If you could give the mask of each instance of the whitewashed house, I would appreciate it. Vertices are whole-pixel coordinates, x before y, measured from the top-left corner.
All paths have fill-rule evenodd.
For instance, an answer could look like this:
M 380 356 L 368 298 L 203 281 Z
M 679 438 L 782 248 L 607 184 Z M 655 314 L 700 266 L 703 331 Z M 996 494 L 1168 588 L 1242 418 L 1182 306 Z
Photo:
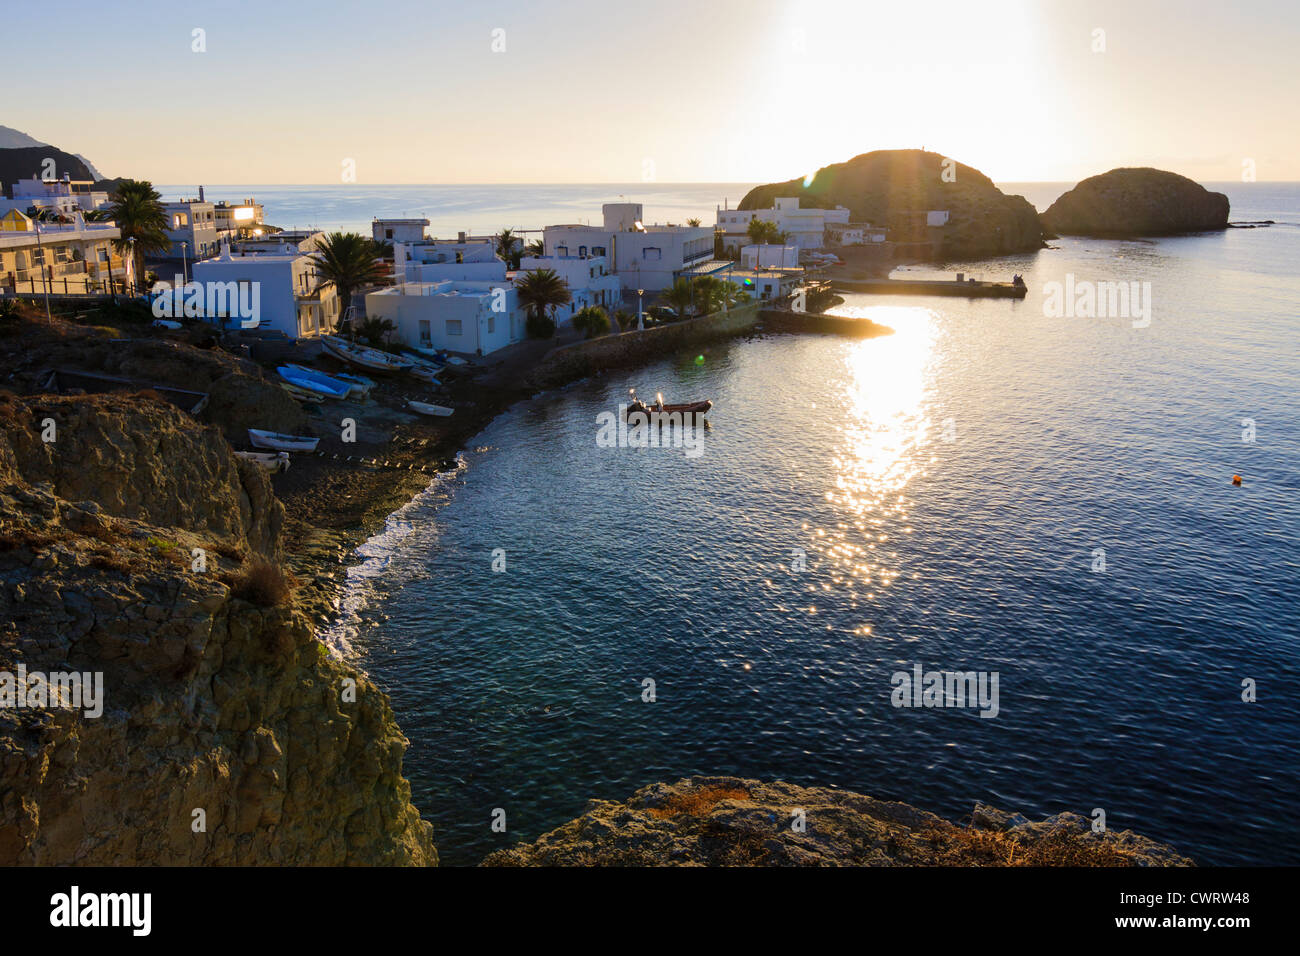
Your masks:
M 112 222 L 86 222 L 79 210 L 73 210 L 71 223 L 40 223 L 15 208 L 0 215 L 0 291 L 31 295 L 47 292 L 54 294 L 77 294 L 132 290 L 135 281 L 132 256 L 118 254 L 114 244 L 121 237 L 120 229 Z
M 410 242 L 418 242 L 424 239 L 424 230 L 431 224 L 428 218 L 376 218 L 372 222 L 372 237 L 375 242 L 405 243 Z
M 0 193 L 0 214 L 12 210 L 26 214 L 28 210 L 47 211 L 69 216 L 76 212 L 91 212 L 109 204 L 108 192 L 95 190 L 93 181 L 71 180 L 67 173 L 62 179 L 45 180 L 35 177 L 19 180 L 11 185 L 13 199 L 6 199 Z
M 725 263 L 713 263 L 713 230 L 707 226 L 647 225 L 643 222 L 643 206 L 638 203 L 609 203 L 602 206 L 603 222 L 601 226 L 571 224 L 547 226 L 544 230 L 544 248 L 546 256 L 560 259 L 601 257 L 608 260 L 610 271 L 617 274 L 623 288 L 656 291 L 669 288 L 677 278 L 711 273 L 726 267 Z
M 568 284 L 572 298 L 571 303 L 555 310 L 556 325 L 561 325 L 582 309 L 591 306 L 600 306 L 608 311 L 618 306 L 621 300 L 622 283 L 619 276 L 611 271 L 607 257 L 601 256 L 591 256 L 586 258 L 553 256 L 532 257 L 526 256 L 521 259 L 521 268 L 515 275 L 516 281 L 526 272 L 542 269 L 550 269 Z
M 799 249 L 796 245 L 760 244 L 741 247 L 739 260 L 742 268 L 748 270 L 768 268 L 799 268 Z
M 828 225 L 849 222 L 850 210 L 840 205 L 830 209 L 801 207 L 798 197 L 784 197 L 776 199 L 774 206 L 766 210 L 735 210 L 720 208 L 716 209 L 717 229 L 723 233 L 722 240 L 725 250 L 736 250 L 750 243 L 748 232 L 750 221 L 757 219 L 773 222 L 781 232 L 787 233 L 787 242 L 799 249 L 820 249 L 826 245 L 826 232 Z
M 483 356 L 523 339 L 526 334 L 526 310 L 521 306 L 517 291 L 511 283 L 504 281 L 460 281 L 448 279 L 434 282 L 407 282 L 366 294 L 366 316 L 390 321 L 395 325 L 394 340 L 417 349 L 439 349 Z
M 167 221 L 165 230 L 170 244 L 164 258 L 191 261 L 203 259 L 216 254 L 220 248 L 214 204 L 200 198 L 163 203 L 163 210 Z
M 206 286 L 210 283 L 233 283 L 242 294 L 241 301 L 253 299 L 246 291 L 250 284 L 256 284 L 259 309 L 256 328 L 280 330 L 290 339 L 315 337 L 333 331 L 341 319 L 339 301 L 334 285 L 321 279 L 311 254 L 316 251 L 319 233 L 298 243 L 280 242 L 271 246 L 269 251 L 242 251 L 235 253 L 225 244 L 217 257 L 193 263 L 192 281 Z M 227 316 L 206 316 L 215 321 Z

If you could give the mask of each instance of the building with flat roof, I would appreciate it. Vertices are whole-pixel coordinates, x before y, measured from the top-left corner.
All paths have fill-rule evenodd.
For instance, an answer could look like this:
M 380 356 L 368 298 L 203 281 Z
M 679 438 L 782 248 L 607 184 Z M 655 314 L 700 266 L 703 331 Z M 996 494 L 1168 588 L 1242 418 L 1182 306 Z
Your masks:
M 74 210 L 69 223 L 41 223 L 14 208 L 0 215 L 0 290 L 23 295 L 102 293 L 112 291 L 127 293 L 134 287 L 134 266 L 131 256 L 118 254 L 113 247 L 122 234 L 114 222 L 86 222 L 79 210 Z
M 837 206 L 831 209 L 801 207 L 798 197 L 783 197 L 775 200 L 774 207 L 766 210 L 734 210 L 719 207 L 716 212 L 718 231 L 722 233 L 723 249 L 733 251 L 751 243 L 748 231 L 750 222 L 756 219 L 772 222 L 782 232 L 786 233 L 786 242 L 801 250 L 823 248 L 827 243 L 826 232 L 828 225 L 849 222 L 850 212 L 847 207 Z
M 544 250 L 547 257 L 606 258 L 624 288 L 657 291 L 669 288 L 677 278 L 699 273 L 702 267 L 712 260 L 714 245 L 713 230 L 707 226 L 648 225 L 643 222 L 643 206 L 638 203 L 607 203 L 602 206 L 602 226 L 568 224 L 547 226 L 544 230 Z
M 298 243 L 282 242 L 266 251 L 233 250 L 225 243 L 218 256 L 193 263 L 192 280 L 198 283 L 232 283 L 239 292 L 241 301 L 256 301 L 259 305 L 256 327 L 281 331 L 290 339 L 309 338 L 334 331 L 340 320 L 340 304 L 334 284 L 322 280 L 312 255 L 316 250 L 319 233 Z M 256 283 L 257 296 L 247 295 L 244 288 Z M 205 316 L 211 320 L 224 320 L 231 316 Z

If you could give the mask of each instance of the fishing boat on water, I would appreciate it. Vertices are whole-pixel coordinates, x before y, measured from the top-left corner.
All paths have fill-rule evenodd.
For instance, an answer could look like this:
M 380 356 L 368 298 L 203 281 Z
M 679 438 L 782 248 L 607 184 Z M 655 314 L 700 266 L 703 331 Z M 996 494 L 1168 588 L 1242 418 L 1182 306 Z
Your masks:
M 413 359 L 388 353 L 380 350 L 355 344 L 335 336 L 326 335 L 321 337 L 322 344 L 329 353 L 340 360 L 374 372 L 391 373 L 409 369 L 414 363 Z
M 290 463 L 289 455 L 285 452 L 265 452 L 238 451 L 234 452 L 237 457 L 250 462 L 272 473 L 276 473 L 288 470 Z
M 702 417 L 710 411 L 713 405 L 712 400 L 675 404 L 664 404 L 662 393 L 657 393 L 655 402 L 647 404 L 636 397 L 635 389 L 628 389 L 631 399 L 626 411 L 628 415 L 637 412 L 642 413 L 652 418 L 659 415 L 669 415 L 676 414 L 686 418 Z
M 298 436 L 257 429 L 249 428 L 248 433 L 250 441 L 255 447 L 277 451 L 284 451 L 313 452 L 316 448 L 320 439 L 310 436 Z
M 341 381 L 326 374 L 306 367 L 292 364 L 278 367 L 277 372 L 284 380 L 297 387 L 328 398 L 345 398 L 352 394 L 355 387 L 349 383 Z
M 415 401 L 408 401 L 407 406 L 412 410 L 420 414 L 437 417 L 447 417 L 453 414 L 454 409 L 437 405 Z

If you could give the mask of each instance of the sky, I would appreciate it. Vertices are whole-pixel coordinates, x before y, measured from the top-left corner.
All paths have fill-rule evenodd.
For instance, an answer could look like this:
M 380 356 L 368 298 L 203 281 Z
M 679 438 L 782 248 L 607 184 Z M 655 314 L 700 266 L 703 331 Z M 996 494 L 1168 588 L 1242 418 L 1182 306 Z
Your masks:
M 924 147 L 980 169 L 996 182 L 1070 182 L 1120 166 L 1157 166 L 1203 181 L 1300 180 L 1300 1 L 1160 2 L 1153 0 L 911 0 L 886 4 L 863 0 L 526 0 L 389 0 L 368 4 L 338 0 L 187 3 L 182 0 L 60 0 L 57 51 L 46 48 L 0 77 L 0 123 L 89 158 L 103 174 L 171 183 L 493 183 L 764 182 L 790 179 L 874 149 Z M 4 32 L 14 38 L 48 36 L 51 12 L 45 4 L 8 4 Z

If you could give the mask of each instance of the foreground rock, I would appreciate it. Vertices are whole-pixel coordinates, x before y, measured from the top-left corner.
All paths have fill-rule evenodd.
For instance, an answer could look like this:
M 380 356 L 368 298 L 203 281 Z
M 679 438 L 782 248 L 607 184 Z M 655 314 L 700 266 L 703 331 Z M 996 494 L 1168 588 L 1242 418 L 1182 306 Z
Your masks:
M 101 716 L 40 701 L 0 707 L 0 864 L 225 865 L 262 864 L 425 864 L 437 862 L 429 825 L 419 819 L 400 769 L 406 742 L 396 726 L 386 697 L 362 674 L 326 653 L 275 566 L 283 511 L 264 473 L 234 459 L 219 431 L 156 399 L 118 395 L 20 398 L 0 394 L 0 677 L 20 673 L 99 672 L 104 682 Z M 207 566 L 195 569 L 196 549 Z
M 741 200 L 738 210 L 771 209 L 778 198 L 796 197 L 804 207 L 848 207 L 853 222 L 868 222 L 889 227 L 891 240 L 900 244 L 900 252 L 909 258 L 971 258 L 1031 251 L 1044 247 L 1042 227 L 1035 209 L 1024 197 L 1004 195 L 982 172 L 938 154 L 914 149 L 876 151 L 819 169 L 807 187 L 803 178 L 755 187 Z M 948 225 L 931 230 L 924 227 L 926 211 L 948 211 Z
M 1119 168 L 1084 180 L 1055 201 L 1041 217 L 1045 228 L 1057 234 L 1124 238 L 1167 235 L 1227 228 L 1230 204 L 1227 195 L 1209 191 L 1188 178 L 1171 172 L 1149 168 Z
M 961 866 L 1185 866 L 1193 863 L 1169 847 L 1128 831 L 1094 835 L 1086 818 L 1066 812 L 1037 823 L 987 807 L 977 806 L 970 826 L 957 826 L 933 814 L 902 803 L 880 801 L 857 793 L 727 777 L 694 777 L 671 784 L 655 784 L 638 790 L 627 802 L 593 801 L 584 815 L 535 841 L 493 853 L 483 863 L 488 866 L 632 866 L 655 865 L 722 866 L 956 865 Z M 796 810 L 803 813 L 805 832 L 797 832 L 791 825 Z

